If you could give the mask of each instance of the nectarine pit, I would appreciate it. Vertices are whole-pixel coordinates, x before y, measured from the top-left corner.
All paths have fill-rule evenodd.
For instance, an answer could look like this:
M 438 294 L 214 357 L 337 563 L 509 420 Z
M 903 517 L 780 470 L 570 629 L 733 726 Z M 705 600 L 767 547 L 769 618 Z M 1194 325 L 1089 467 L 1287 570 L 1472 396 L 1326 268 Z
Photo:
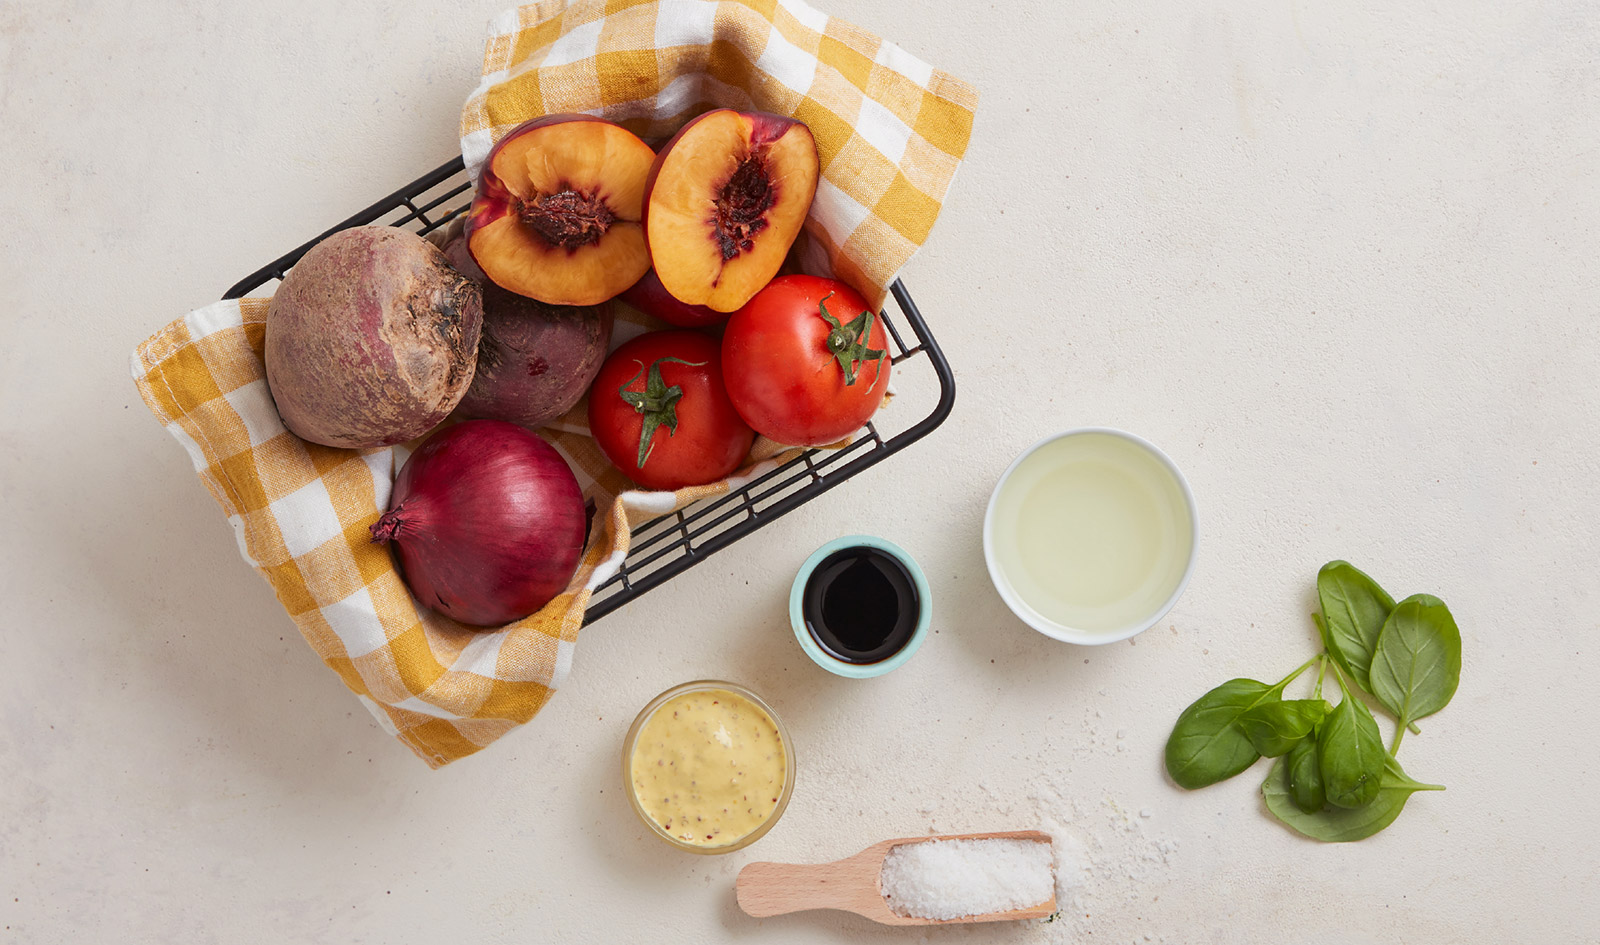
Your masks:
M 539 195 L 530 201 L 516 198 L 516 211 L 519 219 L 548 243 L 571 251 L 598 242 L 618 218 L 599 194 L 566 188 L 554 193 Z
M 767 170 L 764 154 L 757 150 L 743 158 L 722 188 L 716 200 L 713 218 L 715 237 L 724 260 L 730 260 L 755 247 L 752 238 L 769 224 L 764 216 L 776 201 L 776 189 Z

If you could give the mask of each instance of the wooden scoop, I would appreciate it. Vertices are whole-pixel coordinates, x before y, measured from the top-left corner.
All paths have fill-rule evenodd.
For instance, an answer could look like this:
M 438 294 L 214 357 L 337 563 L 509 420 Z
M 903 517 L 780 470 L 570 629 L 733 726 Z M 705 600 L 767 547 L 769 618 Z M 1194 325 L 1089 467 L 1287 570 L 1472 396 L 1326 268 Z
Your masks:
M 853 856 L 827 864 L 750 863 L 741 870 L 736 881 L 736 895 L 739 906 L 748 915 L 759 918 L 815 909 L 833 909 L 851 912 L 885 925 L 921 925 L 952 924 L 1046 918 L 1057 910 L 1055 895 L 1039 906 L 940 920 L 897 915 L 889 906 L 881 890 L 879 878 L 884 859 L 893 847 L 935 840 L 1007 838 L 1051 843 L 1050 835 L 1037 831 L 1015 831 L 903 838 L 882 841 Z

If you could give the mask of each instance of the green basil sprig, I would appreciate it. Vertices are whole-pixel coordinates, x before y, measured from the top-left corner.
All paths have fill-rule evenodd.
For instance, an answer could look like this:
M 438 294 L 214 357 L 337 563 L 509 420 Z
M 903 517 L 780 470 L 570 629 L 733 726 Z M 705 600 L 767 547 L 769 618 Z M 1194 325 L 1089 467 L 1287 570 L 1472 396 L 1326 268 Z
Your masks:
M 1324 650 L 1273 686 L 1251 679 L 1233 679 L 1208 692 L 1182 712 L 1166 745 L 1165 765 L 1175 784 L 1194 790 L 1240 774 L 1263 756 L 1278 758 L 1262 787 L 1268 811 L 1293 830 L 1319 841 L 1340 842 L 1364 839 L 1392 824 L 1413 792 L 1445 789 L 1410 779 L 1395 759 L 1405 731 L 1417 732 L 1413 722 L 1444 709 L 1459 686 L 1461 635 L 1446 605 L 1434 596 L 1418 594 L 1398 603 L 1370 577 L 1345 561 L 1331 561 L 1319 571 L 1317 583 L 1321 614 L 1313 614 Z M 1369 693 L 1397 720 L 1394 742 L 1386 752 L 1377 722 L 1360 693 Z M 1321 665 L 1310 699 L 1283 699 L 1284 690 L 1313 664 Z M 1322 699 L 1322 681 L 1330 668 L 1342 694 L 1334 707 Z

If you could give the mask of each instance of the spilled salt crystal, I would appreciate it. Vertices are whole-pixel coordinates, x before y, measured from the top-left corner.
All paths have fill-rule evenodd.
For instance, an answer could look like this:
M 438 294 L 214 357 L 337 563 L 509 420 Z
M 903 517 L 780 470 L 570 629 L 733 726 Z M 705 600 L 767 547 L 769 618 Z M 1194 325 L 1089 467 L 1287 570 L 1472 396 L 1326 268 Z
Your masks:
M 891 909 L 899 915 L 918 918 L 945 919 L 1038 906 L 1054 895 L 1054 868 L 1052 843 L 1008 838 L 923 841 L 895 846 L 884 859 L 880 875 L 880 886 Z

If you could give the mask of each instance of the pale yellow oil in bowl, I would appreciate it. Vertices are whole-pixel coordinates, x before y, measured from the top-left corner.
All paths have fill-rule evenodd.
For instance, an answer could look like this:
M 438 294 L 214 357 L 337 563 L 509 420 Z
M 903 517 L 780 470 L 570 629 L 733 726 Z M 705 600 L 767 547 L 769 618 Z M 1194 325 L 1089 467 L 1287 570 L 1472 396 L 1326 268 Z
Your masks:
M 1089 431 L 1070 434 L 1039 445 L 1017 462 L 995 493 L 987 527 L 987 548 L 996 585 L 1017 614 L 1046 633 L 1062 629 L 1066 635 L 1130 635 L 1166 610 L 1186 578 L 1195 541 L 1191 504 L 1177 474 L 1151 447 L 1117 433 Z M 1048 629 L 1029 617 L 1028 611 L 1058 627 Z

